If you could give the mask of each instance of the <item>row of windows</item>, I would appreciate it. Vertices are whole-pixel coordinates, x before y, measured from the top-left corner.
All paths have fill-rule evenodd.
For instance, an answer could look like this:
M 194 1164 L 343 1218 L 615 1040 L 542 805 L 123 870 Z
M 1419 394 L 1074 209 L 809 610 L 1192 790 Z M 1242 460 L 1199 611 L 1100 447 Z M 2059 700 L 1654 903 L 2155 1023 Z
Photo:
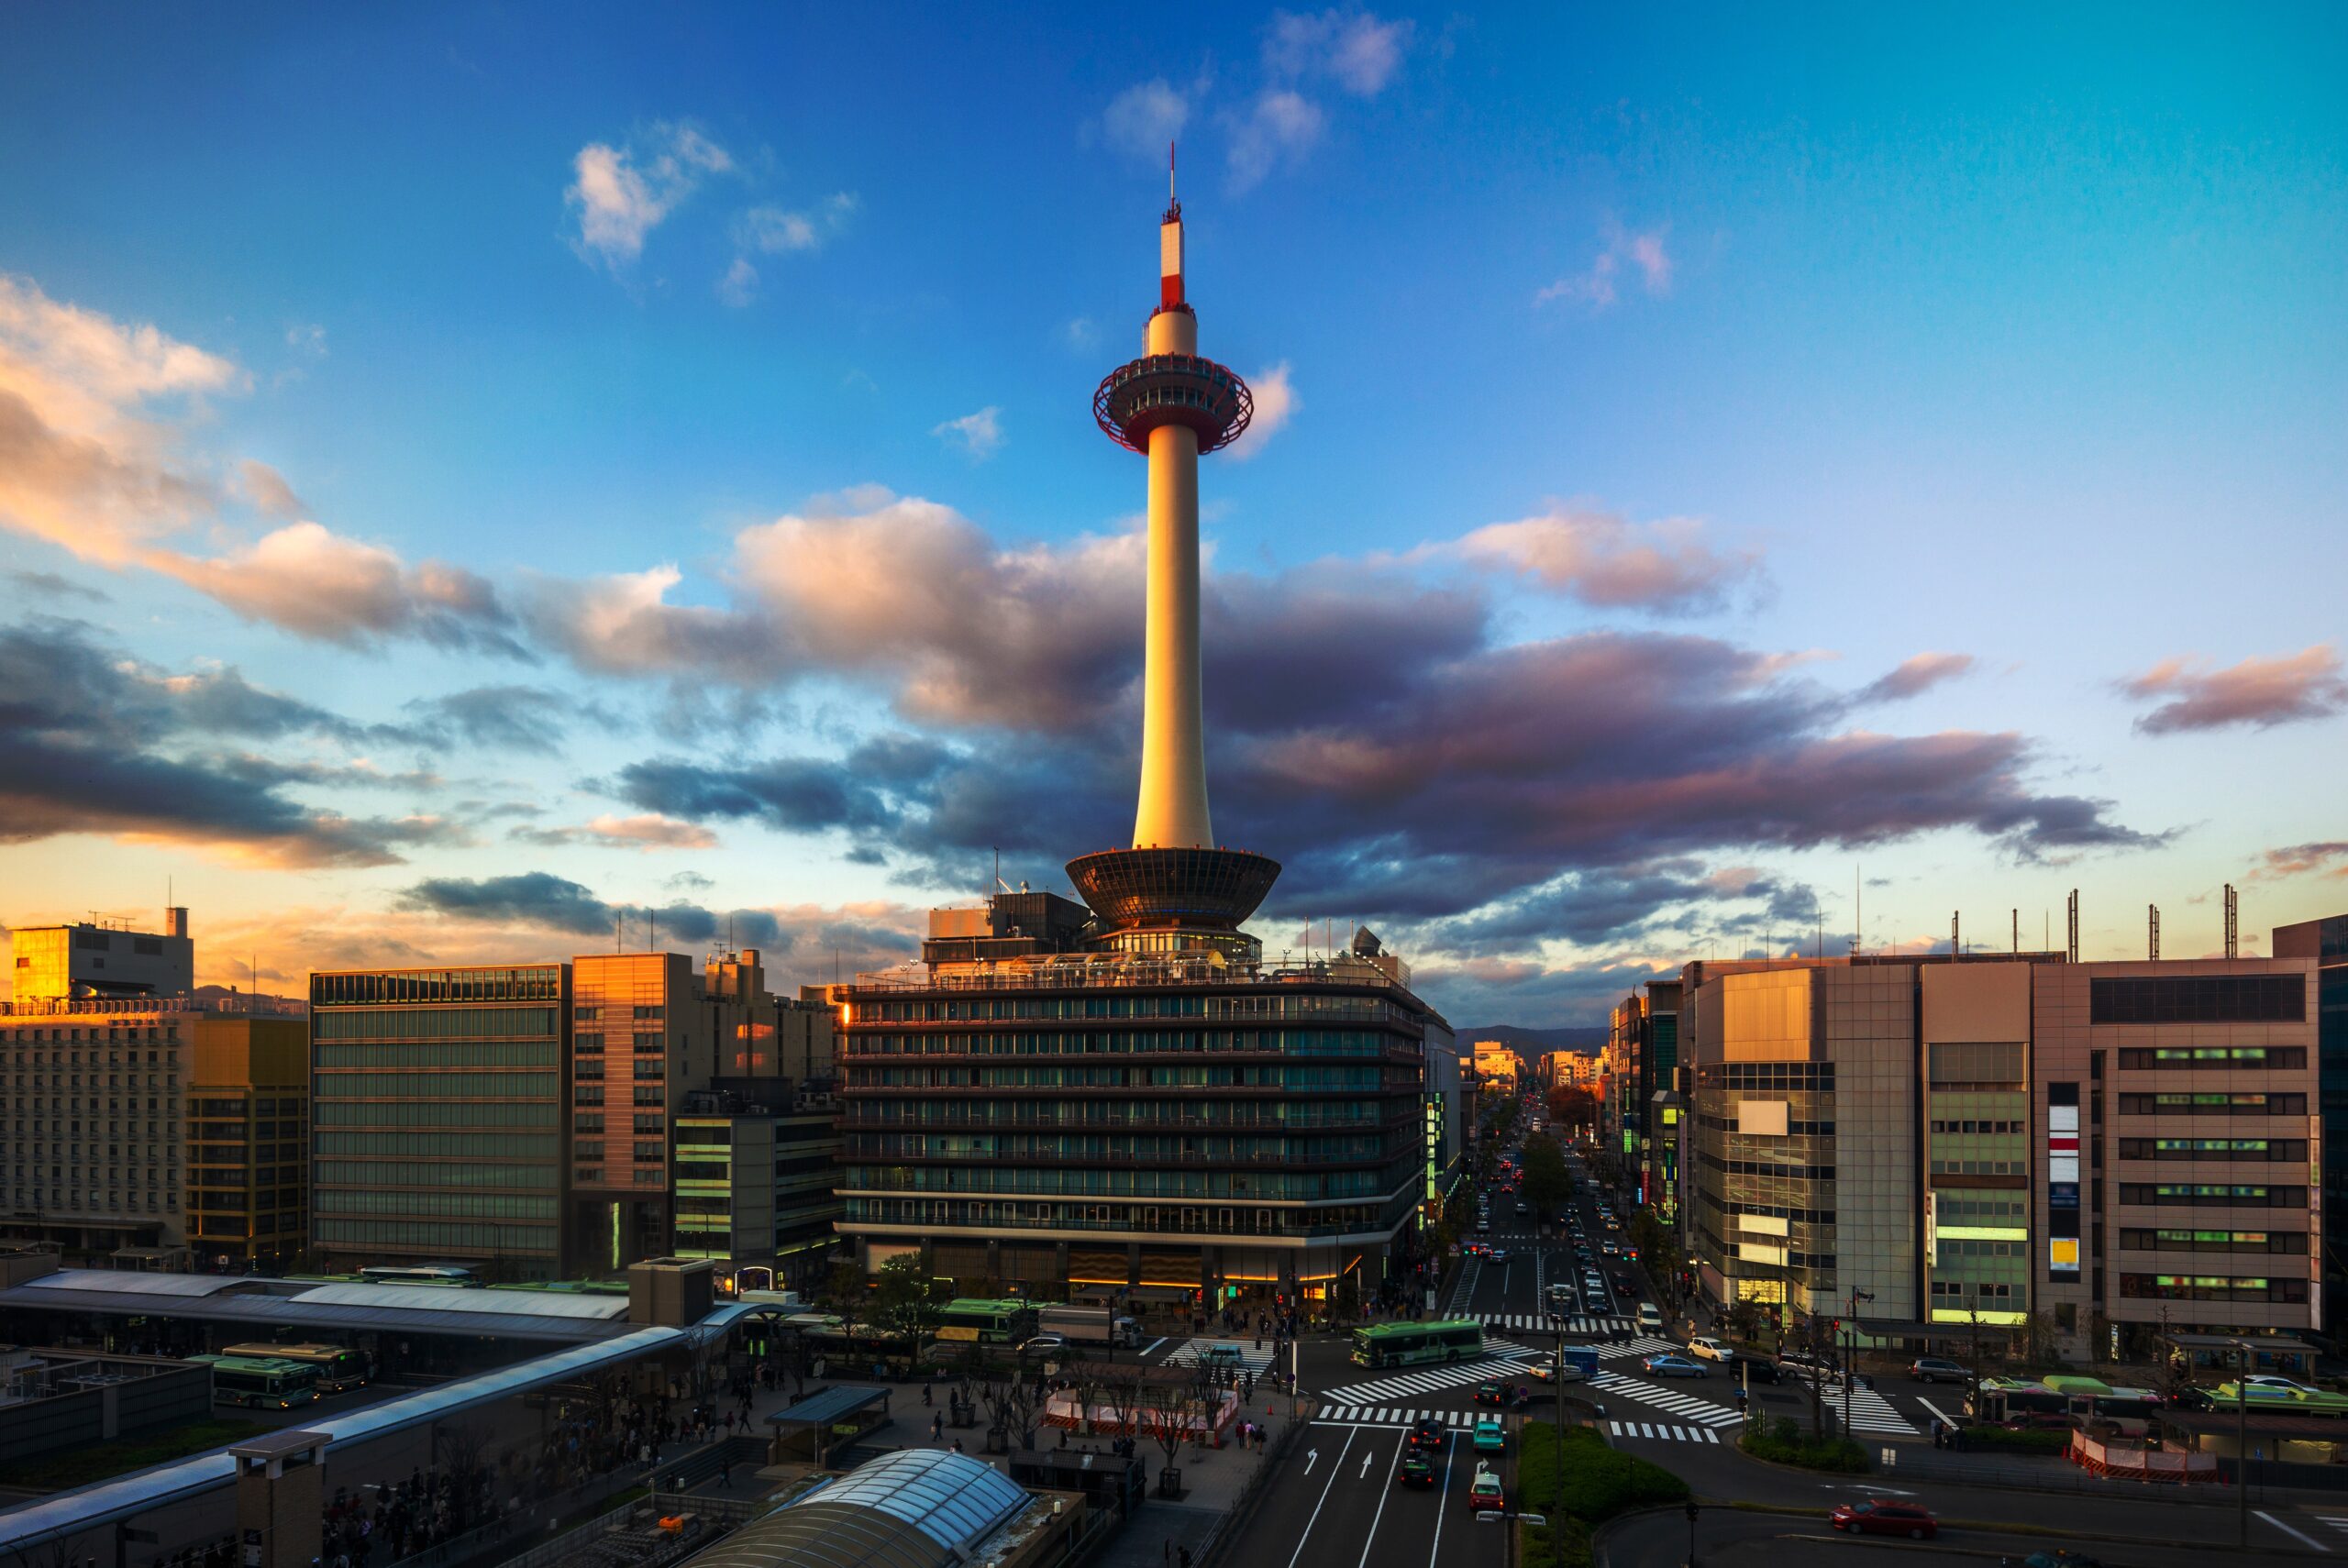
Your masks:
M 2119 1066 L 2124 1070 L 2302 1070 L 2307 1065 L 2305 1047 L 2291 1046 L 2239 1046 L 2235 1047 L 2187 1047 L 2124 1048 L 2119 1052 Z
M 1315 1234 L 1382 1228 L 1394 1223 L 1414 1200 L 1405 1193 L 1382 1204 L 1343 1205 L 1306 1211 L 1265 1208 L 1103 1203 L 1032 1203 L 989 1199 L 847 1198 L 844 1207 L 846 1221 L 908 1225 L 1112 1230 L 1173 1234 L 1231 1235 L 1248 1233 Z
M 312 976 L 310 994 L 314 1008 L 386 1002 L 454 1003 L 474 1001 L 560 1001 L 565 978 L 561 966 L 534 966 L 518 967 L 381 972 L 316 973 Z
M 2118 1097 L 2121 1115 L 2150 1114 L 2299 1115 L 2307 1113 L 2307 1095 L 2299 1093 L 2233 1092 L 2202 1092 L 2123 1093 Z
M 1956 1302 L 1966 1300 L 1986 1301 L 2010 1299 L 2014 1290 L 2012 1284 L 2000 1282 L 1939 1280 L 1931 1281 L 1930 1294 L 1933 1297 Z
M 1739 1201 L 1729 1204 L 1726 1212 L 1733 1216 L 1753 1215 L 1783 1219 L 1789 1222 L 1817 1225 L 1833 1225 L 1836 1222 L 1834 1210 L 1763 1204 Z
M 553 1127 L 559 1125 L 557 1107 L 549 1103 L 488 1099 L 472 1101 L 344 1101 L 322 1097 L 314 1108 L 313 1120 L 317 1126 L 388 1127 Z
M 1387 1139 L 1371 1132 L 1316 1139 L 1202 1137 L 1174 1138 L 1069 1134 L 1008 1135 L 923 1133 L 853 1133 L 847 1140 L 850 1153 L 857 1157 L 985 1161 L 995 1159 L 1156 1162 L 1256 1161 L 1264 1163 L 1354 1161 L 1380 1158 L 1388 1153 Z
M 1131 1127 L 1137 1129 L 1215 1130 L 1335 1128 L 1387 1121 L 1394 1117 L 1391 1104 L 1382 1099 L 1290 1101 L 1271 1100 L 1230 1104 L 1188 1100 L 990 1100 L 958 1097 L 950 1100 L 858 1101 L 843 1108 L 842 1127 L 921 1125 L 985 1128 Z
M 142 1043 L 165 1043 L 175 1044 L 181 1040 L 176 1023 L 164 1025 L 88 1027 L 87 1032 L 81 1026 L 34 1027 L 0 1032 L 0 1048 L 34 1044 L 135 1044 Z M 150 1051 L 149 1060 L 156 1059 Z
M 2199 1276 L 2129 1274 L 2120 1275 L 2120 1293 L 2122 1297 L 2176 1300 L 2200 1300 L 2235 1303 L 2263 1301 L 2297 1303 L 2308 1300 L 2309 1282 L 2306 1278 L 2273 1279 L 2264 1277 Z
M 2017 1120 L 1935 1120 L 1930 1122 L 1930 1131 L 1935 1134 L 1951 1135 L 2005 1135 L 2023 1133 L 2026 1130 L 2024 1122 Z
M 1280 1020 L 1340 1019 L 1415 1024 L 1419 1015 L 1390 1002 L 1360 997 L 1295 994 L 1236 996 L 1193 992 L 908 1000 L 857 1000 L 852 1004 L 854 1023 L 1177 1017 Z
M 2120 1247 L 2131 1251 L 2198 1251 L 2306 1254 L 2309 1238 L 2303 1232 L 2290 1231 L 2123 1228 L 2120 1233 Z
M 1699 1086 L 1705 1088 L 1826 1092 L 1833 1091 L 1835 1065 L 1830 1062 L 1798 1062 L 1790 1063 L 1726 1063 L 1698 1067 Z
M 1119 1030 L 987 1033 L 853 1033 L 843 1043 L 843 1055 L 850 1056 L 932 1055 L 1054 1055 L 1227 1053 L 1373 1056 L 1414 1043 L 1400 1036 L 1369 1030 L 1260 1030 L 1134 1031 Z
M 559 1089 L 559 1073 L 484 1069 L 462 1073 L 322 1071 L 316 1078 L 319 1121 L 328 1101 L 357 1097 L 438 1098 L 493 1097 L 502 1100 L 553 1097 Z
M 2308 1155 L 2306 1139 L 2219 1138 L 2123 1138 L 2119 1141 L 2119 1158 L 2132 1160 L 2154 1159 L 2195 1159 L 2277 1161 L 2304 1161 Z
M 2090 1022 L 2096 1024 L 2221 1023 L 2305 1021 L 2307 981 L 2298 974 L 2098 978 L 2090 980 Z
M 551 1160 L 556 1156 L 558 1141 L 554 1134 L 525 1132 L 321 1132 L 315 1140 L 319 1156 L 385 1155 L 412 1157 L 493 1158 L 504 1160 Z
M 1091 1195 L 1161 1199 L 1238 1198 L 1294 1201 L 1373 1196 L 1391 1191 L 1412 1178 L 1412 1165 L 1405 1160 L 1382 1172 L 1282 1175 L 1263 1173 L 985 1169 L 844 1165 L 841 1187 L 910 1192 L 1025 1194 L 1069 1196 Z
M 512 1041 L 493 1042 L 447 1040 L 433 1043 L 426 1048 L 393 1043 L 319 1044 L 314 1050 L 316 1066 L 324 1069 L 401 1067 L 456 1068 L 495 1067 L 555 1067 L 559 1062 L 559 1048 L 553 1041 Z
M 509 1163 L 321 1160 L 317 1165 L 317 1184 L 348 1187 L 550 1187 L 555 1185 L 555 1172 L 549 1163 L 519 1163 L 519 1156 L 508 1155 Z
M 2025 1257 L 2031 1254 L 2028 1242 L 2005 1241 L 1948 1240 L 1943 1239 L 1934 1242 L 1938 1253 L 1942 1258 Z
M 1836 1178 L 1836 1167 L 1833 1165 L 1784 1165 L 1753 1160 L 1723 1159 L 1706 1151 L 1700 1154 L 1700 1164 L 1724 1176 L 1770 1176 L 1816 1182 L 1833 1182 Z
M 847 1087 L 996 1088 L 1242 1088 L 1374 1089 L 1388 1086 L 1382 1069 L 1375 1066 L 1295 1066 L 1269 1064 L 1193 1066 L 848 1068 Z
M 450 1007 L 321 1011 L 313 1016 L 311 1033 L 314 1041 L 347 1040 L 550 1039 L 559 1034 L 559 1018 L 554 1009 L 539 1007 Z
M 314 1197 L 317 1214 L 375 1214 L 496 1219 L 545 1220 L 556 1218 L 559 1200 L 551 1197 L 543 1198 L 487 1193 L 390 1192 L 371 1190 L 319 1189 Z
M 2284 1208 L 2303 1209 L 2308 1207 L 2308 1189 L 2304 1187 L 2276 1187 L 2245 1184 L 2154 1184 L 2121 1183 L 2119 1200 L 2124 1205 L 2154 1206 L 2218 1206 Z
M 312 1224 L 313 1240 L 321 1244 L 343 1244 L 355 1253 L 389 1244 L 454 1252 L 459 1250 L 504 1254 L 555 1252 L 558 1227 L 511 1223 L 473 1223 L 419 1220 L 404 1221 L 371 1219 L 321 1219 Z
M 1931 1173 L 1936 1175 L 2026 1176 L 2030 1173 L 2028 1159 L 1971 1159 L 1934 1158 L 1930 1163 Z
M 2020 1221 L 2025 1218 L 2025 1204 L 2022 1199 L 1969 1196 L 1961 1198 L 1942 1194 L 1937 1197 L 1934 1210 L 1938 1222 L 1944 1225 L 1999 1220 Z

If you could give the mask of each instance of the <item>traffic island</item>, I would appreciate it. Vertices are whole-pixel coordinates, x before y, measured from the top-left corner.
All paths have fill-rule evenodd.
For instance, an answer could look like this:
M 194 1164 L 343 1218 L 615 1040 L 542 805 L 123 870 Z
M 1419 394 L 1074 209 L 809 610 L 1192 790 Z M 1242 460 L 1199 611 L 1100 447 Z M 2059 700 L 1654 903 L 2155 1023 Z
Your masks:
M 1519 1489 L 1518 1512 L 1543 1516 L 1543 1524 L 1521 1523 L 1519 1562 L 1536 1565 L 1563 1564 L 1575 1568 L 1591 1562 L 1590 1532 L 1594 1526 L 1633 1510 L 1684 1503 L 1690 1497 L 1688 1484 L 1675 1474 L 1649 1461 L 1608 1446 L 1595 1429 L 1528 1421 L 1520 1429 L 1516 1469 Z
M 1741 1451 L 1753 1457 L 1777 1463 L 1833 1474 L 1866 1474 L 1871 1467 L 1865 1446 L 1846 1435 L 1812 1436 L 1804 1432 L 1793 1418 L 1781 1417 L 1769 1423 L 1757 1419 L 1747 1422 L 1737 1442 Z

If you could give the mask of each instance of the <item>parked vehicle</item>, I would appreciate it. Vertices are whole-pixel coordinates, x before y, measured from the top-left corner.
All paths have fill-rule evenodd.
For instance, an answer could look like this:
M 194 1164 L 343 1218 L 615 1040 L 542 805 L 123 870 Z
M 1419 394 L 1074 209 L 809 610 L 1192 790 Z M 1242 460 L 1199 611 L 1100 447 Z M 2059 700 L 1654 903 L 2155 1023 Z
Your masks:
M 1937 1536 L 1937 1520 L 1931 1511 L 1918 1505 L 1877 1499 L 1866 1499 L 1838 1506 L 1830 1516 L 1830 1525 L 1838 1531 L 1906 1536 L 1919 1540 Z
M 1908 1372 L 1912 1379 L 1925 1383 L 1969 1381 L 1970 1374 L 1958 1364 L 1944 1358 L 1921 1357 L 1911 1364 Z

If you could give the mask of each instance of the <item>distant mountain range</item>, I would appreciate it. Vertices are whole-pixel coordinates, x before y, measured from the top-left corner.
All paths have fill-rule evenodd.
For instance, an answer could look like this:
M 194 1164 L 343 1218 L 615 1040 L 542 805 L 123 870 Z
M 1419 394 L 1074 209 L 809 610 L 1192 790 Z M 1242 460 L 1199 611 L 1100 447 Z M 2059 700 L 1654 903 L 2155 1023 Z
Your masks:
M 1457 1029 L 1454 1037 L 1462 1046 L 1477 1041 L 1502 1041 L 1526 1055 L 1541 1055 L 1557 1051 L 1595 1051 L 1605 1045 L 1610 1032 L 1603 1026 L 1570 1026 L 1542 1029 L 1506 1025 L 1490 1025 Z

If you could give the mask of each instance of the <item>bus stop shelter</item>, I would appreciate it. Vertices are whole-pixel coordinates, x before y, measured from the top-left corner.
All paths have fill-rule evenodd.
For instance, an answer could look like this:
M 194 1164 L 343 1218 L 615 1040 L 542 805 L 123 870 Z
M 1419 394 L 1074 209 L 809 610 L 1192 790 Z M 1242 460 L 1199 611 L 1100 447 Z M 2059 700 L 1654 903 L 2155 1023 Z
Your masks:
M 840 1385 L 820 1391 L 766 1419 L 775 1432 L 770 1445 L 768 1463 L 804 1463 L 829 1468 L 831 1455 L 892 1421 L 889 1407 L 893 1390 L 873 1386 Z

